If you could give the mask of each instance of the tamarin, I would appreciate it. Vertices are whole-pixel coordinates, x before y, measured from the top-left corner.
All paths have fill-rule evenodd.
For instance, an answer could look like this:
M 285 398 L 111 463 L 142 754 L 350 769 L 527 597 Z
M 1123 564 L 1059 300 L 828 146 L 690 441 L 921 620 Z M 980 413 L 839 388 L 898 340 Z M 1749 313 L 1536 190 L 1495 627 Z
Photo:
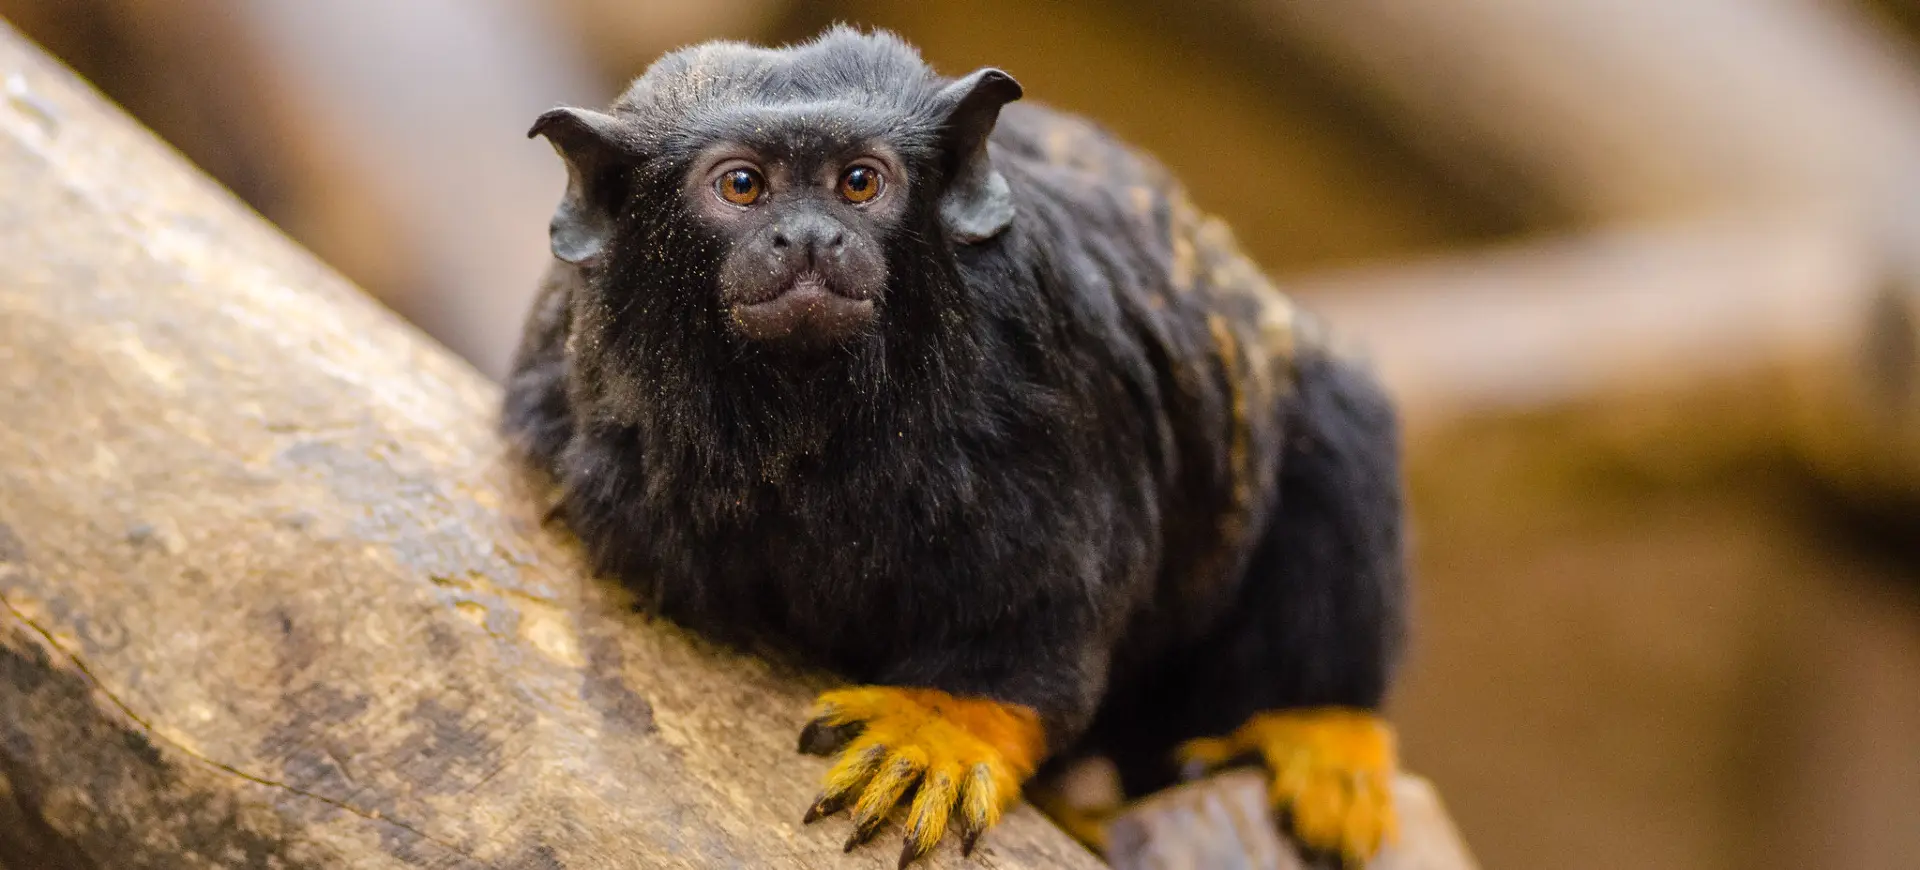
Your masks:
M 836 28 L 807 43 L 772 49 L 724 41 L 662 56 L 606 111 L 554 108 L 532 125 L 565 159 L 569 183 L 549 227 L 554 260 L 524 331 L 505 396 L 504 429 L 520 451 L 559 482 L 559 507 L 599 571 L 631 585 L 650 611 L 723 641 L 783 649 L 856 683 L 822 695 L 798 740 L 803 751 L 835 757 L 806 821 L 850 811 L 853 849 L 895 815 L 904 827 L 903 867 L 952 832 L 968 851 L 1038 772 L 1091 754 L 1111 758 L 1129 795 L 1161 788 L 1187 772 L 1240 762 L 1266 765 L 1276 817 L 1307 850 L 1361 864 L 1394 837 L 1395 734 L 1378 713 L 1401 644 L 1405 579 L 1397 420 L 1380 386 L 1243 256 L 1227 226 L 1197 210 L 1166 168 L 1085 120 L 1024 102 L 1016 79 L 994 68 L 945 79 L 894 34 Z

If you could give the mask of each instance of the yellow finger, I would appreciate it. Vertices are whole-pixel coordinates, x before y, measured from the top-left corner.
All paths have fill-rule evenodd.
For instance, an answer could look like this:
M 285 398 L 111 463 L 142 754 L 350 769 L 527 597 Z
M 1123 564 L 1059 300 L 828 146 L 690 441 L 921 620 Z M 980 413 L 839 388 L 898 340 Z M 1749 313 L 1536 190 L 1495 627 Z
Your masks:
M 909 747 L 899 751 L 886 761 L 875 774 L 856 804 L 853 813 L 854 830 L 844 849 L 849 851 L 870 839 L 885 821 L 887 815 L 898 803 L 903 794 L 918 781 L 926 767 L 925 752 L 915 747 Z
M 910 809 L 905 841 L 898 867 L 904 867 L 932 850 L 944 834 L 958 794 L 957 768 L 939 767 L 927 772 Z

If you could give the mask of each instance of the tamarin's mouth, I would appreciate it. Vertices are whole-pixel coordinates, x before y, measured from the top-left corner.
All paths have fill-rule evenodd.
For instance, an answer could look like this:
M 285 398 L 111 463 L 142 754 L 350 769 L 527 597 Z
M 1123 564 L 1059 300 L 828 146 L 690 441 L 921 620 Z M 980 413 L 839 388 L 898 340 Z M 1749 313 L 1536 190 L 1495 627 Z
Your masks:
M 856 301 L 870 299 L 873 294 L 845 286 L 843 282 L 830 280 L 825 274 L 813 269 L 804 269 L 782 279 L 776 279 L 758 287 L 732 287 L 724 291 L 723 300 L 736 307 L 762 304 L 775 301 L 789 294 L 805 292 L 824 292 Z
M 865 301 L 866 295 L 843 288 L 832 282 L 819 272 L 808 270 L 799 273 L 782 294 L 807 291 L 826 292 L 856 301 Z
M 757 341 L 798 343 L 811 345 L 835 342 L 859 333 L 875 319 L 875 306 L 871 299 L 853 297 L 841 292 L 820 274 L 809 271 L 800 273 L 786 288 L 770 299 L 732 305 L 729 312 L 735 325 L 746 338 Z

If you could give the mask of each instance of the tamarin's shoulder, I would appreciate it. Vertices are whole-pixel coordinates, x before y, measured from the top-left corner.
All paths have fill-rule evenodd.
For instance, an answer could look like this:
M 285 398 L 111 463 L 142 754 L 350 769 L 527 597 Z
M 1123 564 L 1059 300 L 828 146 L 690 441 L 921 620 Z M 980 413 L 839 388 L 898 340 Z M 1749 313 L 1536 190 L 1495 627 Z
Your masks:
M 1237 399 L 1258 401 L 1278 397 L 1292 378 L 1295 361 L 1303 354 L 1344 355 L 1317 320 L 1296 306 L 1243 250 L 1225 221 L 1198 208 L 1178 179 L 1153 156 L 1123 140 L 1094 121 L 1035 102 L 1025 101 L 1006 106 L 992 139 L 995 160 L 1013 177 L 1029 229 L 1042 235 L 1050 256 L 1082 262 L 1065 264 L 1073 274 L 1101 273 L 1100 292 L 1112 292 L 1131 327 L 1175 358 L 1206 361 L 1226 370 L 1229 391 L 1252 393 Z

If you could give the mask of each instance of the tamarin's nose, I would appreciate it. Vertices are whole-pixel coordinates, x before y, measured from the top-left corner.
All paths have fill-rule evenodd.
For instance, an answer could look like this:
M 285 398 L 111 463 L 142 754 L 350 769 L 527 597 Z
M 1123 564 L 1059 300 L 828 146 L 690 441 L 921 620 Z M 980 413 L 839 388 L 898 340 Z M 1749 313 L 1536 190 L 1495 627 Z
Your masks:
M 830 258 L 838 254 L 845 244 L 846 235 L 845 228 L 837 222 L 825 216 L 806 215 L 783 223 L 773 229 L 772 246 L 789 256 L 796 253 L 803 257 L 808 265 L 815 265 L 825 258 Z

